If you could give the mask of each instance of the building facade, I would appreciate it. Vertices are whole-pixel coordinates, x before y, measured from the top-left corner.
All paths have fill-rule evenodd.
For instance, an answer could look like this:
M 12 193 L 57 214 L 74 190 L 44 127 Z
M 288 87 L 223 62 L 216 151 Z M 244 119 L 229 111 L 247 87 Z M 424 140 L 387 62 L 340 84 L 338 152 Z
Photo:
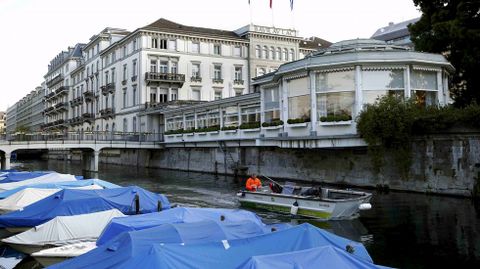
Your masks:
M 6 130 L 6 113 L 4 111 L 0 111 L 0 134 L 5 134 Z
M 403 22 L 397 23 L 390 22 L 388 26 L 382 27 L 378 29 L 374 33 L 371 38 L 377 40 L 385 41 L 390 44 L 413 47 L 413 44 L 410 38 L 410 33 L 408 29 L 408 25 L 416 23 L 420 18 L 417 18 L 409 20 Z
M 69 102 L 71 98 L 71 84 L 72 82 L 70 74 L 74 70 L 82 63 L 82 52 L 83 44 L 78 44 L 73 47 L 69 47 L 67 51 L 63 51 L 56 56 L 49 64 L 47 74 L 44 76 L 45 80 L 45 108 L 44 110 L 45 122 L 42 126 L 42 129 L 52 131 L 63 131 L 67 130 L 69 126 L 68 122 L 70 118 L 70 107 Z
M 382 41 L 367 39 L 356 39 L 336 43 L 326 49 L 316 52 L 305 59 L 283 64 L 275 72 L 256 78 L 253 85 L 261 94 L 245 96 L 242 100 L 231 99 L 220 102 L 197 105 L 187 108 L 176 108 L 165 112 L 166 144 L 173 146 L 190 142 L 194 144 L 222 141 L 243 141 L 243 144 L 285 147 L 332 147 L 332 139 L 338 138 L 336 146 L 363 146 L 364 142 L 357 136 L 355 119 L 359 114 L 365 104 L 373 104 L 378 97 L 386 95 L 393 95 L 403 98 L 413 98 L 420 106 L 445 105 L 451 103 L 448 88 L 448 76 L 454 69 L 444 56 L 436 54 L 414 52 L 409 47 L 390 45 Z
M 6 132 L 7 134 L 11 134 L 16 132 L 17 124 L 17 103 L 15 103 L 15 104 L 7 108 L 6 117 Z
M 37 132 L 41 130 L 41 128 L 44 123 L 44 115 L 43 117 L 44 106 L 45 90 L 43 86 L 39 86 L 23 98 L 16 104 L 17 108 L 17 114 L 16 118 L 17 124 L 17 130 L 25 132 Z
M 49 65 L 49 71 L 45 77 L 47 87 L 45 113 L 47 121 L 43 129 L 79 132 L 95 132 L 113 136 L 118 132 L 127 133 L 148 132 L 153 134 L 164 133 L 164 120 L 162 111 L 168 107 L 217 100 L 247 94 L 254 89 L 250 87 L 251 78 L 277 69 L 280 64 L 300 58 L 330 43 L 318 38 L 305 39 L 298 37 L 295 30 L 249 25 L 236 31 L 232 31 L 186 26 L 160 18 L 153 23 L 130 32 L 123 29 L 107 28 L 91 38 L 87 45 L 79 44 L 65 52 L 60 53 Z

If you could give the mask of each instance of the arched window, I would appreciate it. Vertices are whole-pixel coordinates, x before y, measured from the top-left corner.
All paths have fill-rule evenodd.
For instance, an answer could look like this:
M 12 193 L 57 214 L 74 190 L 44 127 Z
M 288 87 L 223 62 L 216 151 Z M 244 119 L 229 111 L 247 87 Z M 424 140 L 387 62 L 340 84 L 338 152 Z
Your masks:
M 256 58 L 261 58 L 261 47 L 258 45 L 257 44 L 255 51 Z
M 277 47 L 276 52 L 276 56 L 277 60 L 281 61 L 282 60 L 281 53 L 281 49 Z
M 290 50 L 289 59 L 290 61 L 294 61 L 295 60 L 294 53 L 294 49 L 292 49 Z
M 270 58 L 273 60 L 277 59 L 276 58 L 275 54 L 275 50 L 274 47 L 270 47 Z
M 263 48 L 263 57 L 264 59 L 268 59 L 269 57 L 268 52 L 268 48 L 269 47 L 265 46 Z
M 288 56 L 288 51 L 285 47 L 285 49 L 283 49 L 283 53 L 282 58 L 284 61 L 289 61 Z

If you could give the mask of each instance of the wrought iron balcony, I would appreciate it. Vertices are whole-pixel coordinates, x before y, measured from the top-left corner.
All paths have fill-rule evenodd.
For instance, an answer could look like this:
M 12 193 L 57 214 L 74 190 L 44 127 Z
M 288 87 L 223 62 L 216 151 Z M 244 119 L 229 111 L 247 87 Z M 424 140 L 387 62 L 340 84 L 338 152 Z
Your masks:
M 80 105 L 82 104 L 84 99 L 83 96 L 80 96 L 76 98 L 71 101 L 70 100 L 70 105 L 73 106 Z
M 62 103 L 58 103 L 55 105 L 55 109 L 60 111 L 61 110 L 66 110 L 68 106 L 68 103 L 66 102 L 60 102 Z
M 45 100 L 46 98 L 47 100 L 54 96 L 55 96 L 55 92 L 51 92 L 45 96 Z
M 109 83 L 103 86 L 101 86 L 101 90 L 103 95 L 107 95 L 109 93 L 113 93 L 115 90 L 115 83 L 111 82 L 113 83 Z
M 46 83 L 47 87 L 49 87 L 49 88 L 54 85 L 62 81 L 63 81 L 64 77 L 63 74 L 59 74 L 57 75 L 48 81 Z
M 69 124 L 72 126 L 79 125 L 83 123 L 83 119 L 80 115 L 80 117 L 75 117 L 69 120 Z
M 106 119 L 109 118 L 113 118 L 114 116 L 114 112 L 113 108 L 108 108 L 100 110 L 101 119 L 102 118 Z
M 235 85 L 244 85 L 244 80 L 236 79 L 235 79 L 233 83 Z
M 125 80 L 122 80 L 122 85 L 126 85 L 127 83 L 127 79 L 123 79 Z
M 84 98 L 85 102 L 90 102 L 92 101 L 94 97 L 94 93 L 91 91 L 87 91 L 83 93 Z
M 145 81 L 146 79 L 147 83 L 152 82 L 158 82 L 177 83 L 182 85 L 185 81 L 185 76 L 184 74 L 170 73 L 164 73 L 150 72 L 146 72 L 145 77 Z
M 62 86 L 58 88 L 55 92 L 57 95 L 61 95 L 68 94 L 69 87 L 67 86 Z
M 86 122 L 92 123 L 94 121 L 95 117 L 93 113 L 83 113 L 82 116 L 83 121 Z
M 213 78 L 212 81 L 214 84 L 223 84 L 224 80 L 225 79 L 219 78 Z
M 192 82 L 202 82 L 202 77 L 198 76 L 192 76 L 190 80 Z
M 131 81 L 134 82 L 137 80 L 137 75 L 135 75 L 131 77 Z

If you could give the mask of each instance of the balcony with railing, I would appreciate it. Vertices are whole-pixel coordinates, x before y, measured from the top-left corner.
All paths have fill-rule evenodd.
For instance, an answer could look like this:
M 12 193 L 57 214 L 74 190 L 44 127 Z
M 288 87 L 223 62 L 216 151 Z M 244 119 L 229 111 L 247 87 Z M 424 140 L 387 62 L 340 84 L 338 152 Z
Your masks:
M 55 92 L 51 92 L 45 96 L 45 100 L 47 100 L 53 97 L 54 95 L 55 97 Z
M 182 85 L 185 81 L 185 74 L 169 73 L 168 73 L 146 72 L 145 77 L 145 81 L 146 79 L 147 83 L 154 82 L 158 82 L 177 83 Z
M 103 95 L 107 95 L 109 93 L 113 93 L 115 90 L 115 83 L 111 82 L 112 83 L 109 83 L 103 86 L 101 86 L 101 91 Z
M 89 102 L 93 101 L 94 95 L 95 94 L 91 91 L 85 91 L 83 94 L 85 102 Z
M 70 127 L 71 126 L 81 125 L 83 122 L 83 117 L 79 116 L 80 117 L 75 117 L 69 120 Z
M 55 110 L 59 111 L 63 110 L 67 110 L 68 106 L 68 102 L 59 102 L 61 103 L 57 103 L 54 107 L 55 107 Z
M 224 80 L 223 78 L 213 78 L 212 81 L 213 84 L 223 84 Z
M 62 86 L 58 88 L 55 92 L 56 95 L 61 96 L 67 94 L 68 94 L 69 88 L 69 86 Z
M 62 81 L 63 81 L 64 77 L 63 74 L 59 74 L 57 75 L 51 79 L 46 82 L 47 87 L 49 87 L 49 88 L 56 84 L 57 84 Z
M 85 122 L 92 123 L 94 121 L 95 117 L 93 113 L 83 113 L 82 116 L 83 121 Z
M 113 108 L 108 108 L 100 110 L 100 114 L 101 118 L 106 119 L 115 117 L 114 116 L 114 112 Z
M 82 104 L 84 99 L 83 96 L 80 96 L 70 101 L 70 105 L 73 106 L 81 105 Z
M 196 83 L 201 83 L 202 81 L 202 77 L 198 76 L 192 76 L 190 79 L 191 82 Z
M 243 86 L 244 84 L 244 80 L 240 79 L 235 79 L 233 83 L 233 85 L 239 86 Z

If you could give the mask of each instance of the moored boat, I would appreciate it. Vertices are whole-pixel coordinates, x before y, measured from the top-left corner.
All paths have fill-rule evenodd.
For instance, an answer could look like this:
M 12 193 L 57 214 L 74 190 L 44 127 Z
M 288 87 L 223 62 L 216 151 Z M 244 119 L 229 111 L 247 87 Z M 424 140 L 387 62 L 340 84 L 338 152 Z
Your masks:
M 290 214 L 310 218 L 329 220 L 351 219 L 357 217 L 360 210 L 367 210 L 371 208 L 370 201 L 372 194 L 367 192 L 350 190 L 344 190 L 329 188 L 318 188 L 320 187 L 309 188 L 286 185 L 279 188 L 278 192 L 272 191 L 272 188 L 263 188 L 256 191 L 252 191 L 244 190 L 237 193 L 240 204 L 244 207 L 256 208 L 270 211 Z
M 29 254 L 39 251 L 45 248 L 51 248 L 81 242 L 95 242 L 112 218 L 126 216 L 117 209 L 110 209 L 112 210 L 103 211 L 87 214 L 57 217 L 43 224 L 21 233 L 2 240 L 2 242 L 8 244 L 13 248 L 24 253 Z

